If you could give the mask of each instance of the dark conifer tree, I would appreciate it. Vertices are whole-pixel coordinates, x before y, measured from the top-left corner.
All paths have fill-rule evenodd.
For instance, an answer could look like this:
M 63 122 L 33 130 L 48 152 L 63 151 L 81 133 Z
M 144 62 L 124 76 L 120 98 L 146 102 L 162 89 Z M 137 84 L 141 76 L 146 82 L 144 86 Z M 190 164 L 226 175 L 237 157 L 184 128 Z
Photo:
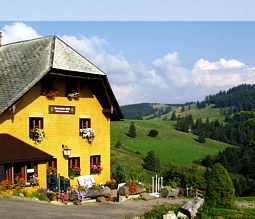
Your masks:
M 132 121 L 129 129 L 128 136 L 134 138 L 137 136 L 136 129 L 134 122 Z

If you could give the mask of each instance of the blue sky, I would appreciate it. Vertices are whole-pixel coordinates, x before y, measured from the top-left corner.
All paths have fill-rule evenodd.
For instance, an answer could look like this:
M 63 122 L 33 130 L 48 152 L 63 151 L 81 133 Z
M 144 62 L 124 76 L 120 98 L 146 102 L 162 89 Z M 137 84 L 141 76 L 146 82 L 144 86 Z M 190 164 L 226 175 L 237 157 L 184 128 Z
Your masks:
M 255 7 L 255 0 L 238 1 L 198 0 L 187 1 L 183 0 L 135 1 L 95 1 L 77 0 L 75 4 L 68 4 L 64 1 L 52 1 L 46 0 L 36 4 L 30 0 L 24 1 L 11 0 L 3 4 L 4 9 L 0 15 L 0 29 L 3 33 L 3 43 L 7 43 L 50 35 L 57 35 L 68 44 L 103 70 L 107 75 L 113 90 L 118 100 L 121 105 L 144 102 L 179 103 L 201 100 L 207 95 L 216 93 L 244 83 L 255 83 L 255 15 L 252 11 Z

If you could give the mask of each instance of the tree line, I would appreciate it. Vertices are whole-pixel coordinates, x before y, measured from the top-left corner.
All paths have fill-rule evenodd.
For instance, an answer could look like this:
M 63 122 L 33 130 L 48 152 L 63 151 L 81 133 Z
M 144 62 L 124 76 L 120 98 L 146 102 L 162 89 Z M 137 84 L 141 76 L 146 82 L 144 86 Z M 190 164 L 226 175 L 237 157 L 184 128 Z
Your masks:
M 226 114 L 225 120 L 226 124 L 218 120 L 218 119 L 210 121 L 208 117 L 204 123 L 200 117 L 194 122 L 193 118 L 191 114 L 184 117 L 178 117 L 177 120 L 176 129 L 185 132 L 191 132 L 196 135 L 206 137 L 204 138 L 209 138 L 231 144 L 239 146 L 245 146 L 254 140 L 255 136 L 255 128 L 247 123 L 251 118 L 251 115 L 239 113 L 234 115 L 230 117 Z

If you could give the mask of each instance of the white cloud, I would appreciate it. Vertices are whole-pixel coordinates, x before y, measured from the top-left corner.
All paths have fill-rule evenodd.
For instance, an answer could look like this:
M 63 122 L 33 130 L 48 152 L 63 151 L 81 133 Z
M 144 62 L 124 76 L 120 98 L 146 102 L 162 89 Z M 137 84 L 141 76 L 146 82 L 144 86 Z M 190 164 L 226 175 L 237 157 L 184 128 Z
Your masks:
M 237 60 L 226 60 L 222 58 L 218 61 L 214 62 L 210 62 L 207 60 L 201 59 L 196 62 L 192 71 L 192 76 L 194 83 L 195 84 L 199 86 L 212 87 L 229 87 L 244 83 L 248 83 L 247 77 L 250 71 L 247 71 L 248 67 L 243 63 Z
M 195 64 L 194 69 L 205 70 L 216 70 L 229 69 L 242 68 L 246 65 L 245 64 L 237 60 L 233 59 L 229 60 L 224 60 L 226 59 L 222 58 L 218 61 L 214 62 L 210 62 L 207 60 L 202 59 L 198 60 Z
M 94 36 L 89 38 L 85 36 L 80 36 L 64 35 L 59 37 L 77 51 L 104 71 L 108 76 L 112 88 L 120 105 L 144 102 L 181 103 L 192 101 L 201 100 L 207 95 L 216 93 L 220 90 L 226 90 L 239 84 L 255 82 L 255 67 L 249 67 L 242 62 L 234 59 L 227 60 L 222 58 L 213 62 L 203 59 L 199 59 L 194 65 L 193 69 L 188 69 L 182 66 L 178 52 L 176 51 L 167 54 L 152 61 L 150 69 L 140 60 L 134 63 L 130 63 L 121 52 L 115 54 L 110 52 L 117 49 L 112 50 L 111 46 L 107 40 L 98 36 Z M 24 23 L 18 22 L 10 25 L 3 26 L 1 30 L 3 33 L 3 43 L 7 43 L 40 37 L 36 30 Z
M 2 44 L 12 43 L 13 42 L 25 40 L 36 38 L 40 37 L 40 36 L 33 28 L 29 26 L 24 23 L 18 22 L 16 22 L 11 25 L 6 25 L 2 27 L 1 32 L 3 32 Z

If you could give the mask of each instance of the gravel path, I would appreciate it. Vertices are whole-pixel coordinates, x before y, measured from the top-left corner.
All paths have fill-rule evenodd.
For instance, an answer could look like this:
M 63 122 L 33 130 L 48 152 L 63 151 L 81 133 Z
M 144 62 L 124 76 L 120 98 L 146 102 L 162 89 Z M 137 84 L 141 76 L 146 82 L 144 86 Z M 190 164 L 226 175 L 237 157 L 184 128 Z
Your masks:
M 163 198 L 157 198 L 145 201 L 146 200 L 128 200 L 121 202 L 115 203 L 111 202 L 99 203 L 95 202 L 91 203 L 85 203 L 79 206 L 71 205 L 73 206 L 64 206 L 51 204 L 44 202 L 30 200 L 18 198 L 0 198 L 0 219 L 12 219 L 16 218 L 21 219 L 30 219 L 37 218 L 35 219 L 68 218 L 72 217 L 72 218 L 101 219 L 110 219 L 139 216 L 143 214 L 146 211 L 152 208 L 158 204 L 174 204 L 183 205 L 188 199 L 170 198 L 169 199 Z

